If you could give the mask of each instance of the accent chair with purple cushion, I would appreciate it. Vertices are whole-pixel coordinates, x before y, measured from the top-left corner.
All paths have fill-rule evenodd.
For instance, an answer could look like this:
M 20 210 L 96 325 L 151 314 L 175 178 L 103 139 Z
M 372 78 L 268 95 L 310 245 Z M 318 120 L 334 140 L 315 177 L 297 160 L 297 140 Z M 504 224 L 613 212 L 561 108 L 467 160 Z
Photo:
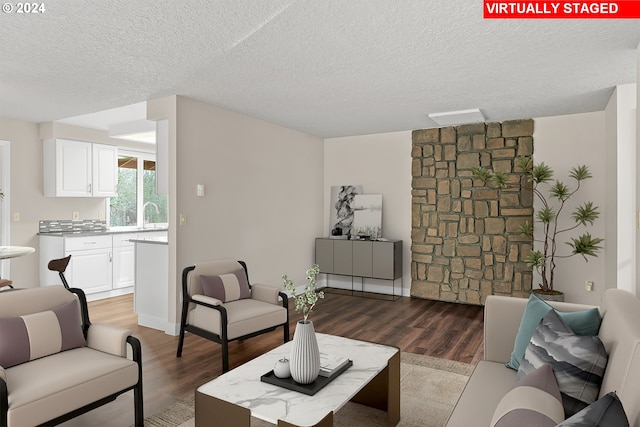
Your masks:
M 184 343 L 185 332 L 193 333 L 218 343 L 222 345 L 222 368 L 224 373 L 229 370 L 228 346 L 231 341 L 244 339 L 268 332 L 282 326 L 284 342 L 289 341 L 288 297 L 278 287 L 249 283 L 246 262 L 230 259 L 221 259 L 198 263 L 183 270 L 182 283 L 183 303 L 177 357 L 181 357 Z
M 11 427 L 59 424 L 114 400 L 121 394 L 134 390 L 134 418 L 136 427 L 144 424 L 142 385 L 141 347 L 139 340 L 131 336 L 128 330 L 108 324 L 90 324 L 86 300 L 82 289 L 67 289 L 62 286 L 47 286 L 0 293 L 0 427 Z M 133 360 L 126 357 L 129 349 Z

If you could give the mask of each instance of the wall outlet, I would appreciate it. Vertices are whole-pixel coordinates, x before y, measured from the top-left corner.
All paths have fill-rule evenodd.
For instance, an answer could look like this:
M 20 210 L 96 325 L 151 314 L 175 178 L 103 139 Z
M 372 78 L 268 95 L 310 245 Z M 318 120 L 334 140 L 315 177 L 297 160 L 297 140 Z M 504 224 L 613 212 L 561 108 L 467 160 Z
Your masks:
M 100 220 L 104 220 L 105 218 L 105 214 L 103 210 L 99 210 L 98 213 L 98 219 Z
M 14 212 L 13 215 L 13 221 L 15 222 L 19 222 L 21 221 L 21 217 L 20 212 Z
M 593 291 L 594 282 L 592 281 L 586 281 L 585 286 L 585 290 L 589 292 Z
M 79 212 L 75 211 L 73 212 L 72 213 L 72 220 L 79 220 L 80 218 Z

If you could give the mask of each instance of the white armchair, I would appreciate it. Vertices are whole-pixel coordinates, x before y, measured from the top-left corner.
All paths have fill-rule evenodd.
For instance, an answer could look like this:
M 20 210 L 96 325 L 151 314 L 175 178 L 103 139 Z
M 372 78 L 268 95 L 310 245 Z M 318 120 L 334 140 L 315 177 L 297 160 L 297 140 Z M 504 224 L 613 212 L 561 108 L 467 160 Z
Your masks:
M 107 324 L 90 324 L 85 295 L 81 289 L 66 289 L 62 286 L 43 287 L 0 292 L 0 427 L 48 425 L 56 425 L 114 400 L 121 394 L 133 390 L 134 398 L 135 426 L 143 426 L 144 417 L 143 412 L 141 343 L 125 329 Z M 132 360 L 127 358 L 127 347 L 131 348 Z
M 249 283 L 247 268 L 245 262 L 229 259 L 202 262 L 184 269 L 182 277 L 183 305 L 177 355 L 181 358 L 184 341 L 185 332 L 190 332 L 218 343 L 222 345 L 222 362 L 223 372 L 229 371 L 228 342 L 243 339 L 271 331 L 280 326 L 284 329 L 284 343 L 289 340 L 288 296 L 276 287 L 266 285 Z

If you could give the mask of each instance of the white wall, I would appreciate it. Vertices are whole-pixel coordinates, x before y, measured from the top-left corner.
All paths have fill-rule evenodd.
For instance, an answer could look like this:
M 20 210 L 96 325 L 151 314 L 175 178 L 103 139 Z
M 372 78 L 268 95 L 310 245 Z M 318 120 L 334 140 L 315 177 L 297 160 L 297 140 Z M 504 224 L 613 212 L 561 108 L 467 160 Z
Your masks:
M 610 220 L 605 223 L 605 235 L 608 248 L 605 257 L 605 288 L 610 288 L 614 287 L 618 280 L 618 268 L 617 264 L 618 244 L 617 225 L 618 207 L 618 174 L 610 171 L 617 171 L 618 156 L 617 131 L 618 97 L 616 88 L 613 93 L 605 109 L 605 167 L 608 172 L 605 177 L 605 201 Z
M 179 276 L 182 269 L 199 261 L 227 257 L 247 261 L 250 281 L 282 286 L 282 274 L 287 274 L 297 283 L 303 283 L 306 271 L 314 261 L 314 238 L 321 233 L 323 217 L 322 195 L 323 189 L 323 143 L 322 139 L 183 97 L 177 97 L 176 175 L 177 213 L 186 216 L 186 225 L 176 227 L 177 244 L 176 267 Z M 196 197 L 196 184 L 205 184 L 205 197 Z
M 605 110 L 606 122 L 606 201 L 607 215 L 606 228 L 607 250 L 605 259 L 607 288 L 620 288 L 636 293 L 636 247 L 635 234 L 628 231 L 636 229 L 636 192 L 635 188 L 636 174 L 636 84 L 617 86 Z
M 583 182 L 579 193 L 565 205 L 565 211 L 562 216 L 566 221 L 561 222 L 565 227 L 574 225 L 569 216 L 581 202 L 589 200 L 599 207 L 601 214 L 593 227 L 581 228 L 573 232 L 565 233 L 559 244 L 559 252 L 570 253 L 570 248 L 563 243 L 569 238 L 577 236 L 586 230 L 594 237 L 605 238 L 605 225 L 609 214 L 606 209 L 605 190 L 605 178 L 607 171 L 605 165 L 605 112 L 579 114 L 539 118 L 534 119 L 534 163 L 543 162 L 552 167 L 555 172 L 554 178 L 560 179 L 572 188 L 575 181 L 567 176 L 571 167 L 584 164 L 589 166 L 593 178 Z M 555 279 L 555 288 L 563 292 L 567 301 L 599 305 L 605 286 L 605 252 L 610 242 L 606 241 L 602 244 L 605 249 L 598 258 L 590 257 L 588 263 L 580 256 L 558 260 Z M 586 280 L 594 281 L 594 289 L 591 293 L 585 290 Z M 534 276 L 534 287 L 540 281 Z
M 640 174 L 636 174 L 635 188 L 636 202 L 634 227 L 628 232 L 635 235 L 636 249 L 636 295 L 640 297 Z M 640 131 L 637 130 L 640 128 L 640 108 L 638 108 L 637 103 L 640 98 L 640 43 L 636 50 L 637 55 L 636 78 L 636 147 L 640 146 Z M 640 150 L 636 150 L 635 165 L 637 169 L 640 164 Z M 635 233 L 631 231 L 635 229 Z
M 329 235 L 330 212 L 330 191 L 332 186 L 347 185 L 363 185 L 364 194 L 382 194 L 383 205 L 382 222 L 382 233 L 385 238 L 403 240 L 403 295 L 409 296 L 411 281 L 410 267 L 411 263 L 411 145 L 411 131 L 325 139 L 324 146 L 324 188 L 323 227 L 317 237 L 325 237 Z M 379 286 L 391 286 L 389 281 L 368 280 L 375 290 Z M 338 276 L 330 276 L 331 283 L 347 280 Z M 348 280 L 349 288 L 352 281 Z
M 11 193 L 11 216 L 17 212 L 21 215 L 19 223 L 12 221 L 10 227 L 10 245 L 21 246 L 30 246 L 36 248 L 36 252 L 27 256 L 11 259 L 11 278 L 17 287 L 39 287 L 39 242 L 37 237 L 39 220 L 48 219 L 71 219 L 73 210 L 79 212 L 82 219 L 89 218 L 97 218 L 100 211 L 104 212 L 105 200 L 90 198 L 49 198 L 43 196 L 43 144 L 40 137 L 38 124 L 16 120 L 0 119 L 0 139 L 10 141 L 11 165 L 10 177 Z

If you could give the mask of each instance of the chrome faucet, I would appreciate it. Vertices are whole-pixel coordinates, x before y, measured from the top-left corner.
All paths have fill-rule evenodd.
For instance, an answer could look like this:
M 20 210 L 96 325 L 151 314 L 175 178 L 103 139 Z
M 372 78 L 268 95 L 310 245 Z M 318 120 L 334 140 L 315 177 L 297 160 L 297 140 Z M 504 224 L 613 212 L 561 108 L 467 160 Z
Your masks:
M 160 213 L 158 206 L 154 203 L 150 201 L 147 202 L 143 204 L 143 228 L 147 228 L 146 227 L 147 218 L 145 213 L 146 211 L 146 207 L 149 205 L 153 206 L 155 209 L 157 216 L 158 214 L 159 217 Z

